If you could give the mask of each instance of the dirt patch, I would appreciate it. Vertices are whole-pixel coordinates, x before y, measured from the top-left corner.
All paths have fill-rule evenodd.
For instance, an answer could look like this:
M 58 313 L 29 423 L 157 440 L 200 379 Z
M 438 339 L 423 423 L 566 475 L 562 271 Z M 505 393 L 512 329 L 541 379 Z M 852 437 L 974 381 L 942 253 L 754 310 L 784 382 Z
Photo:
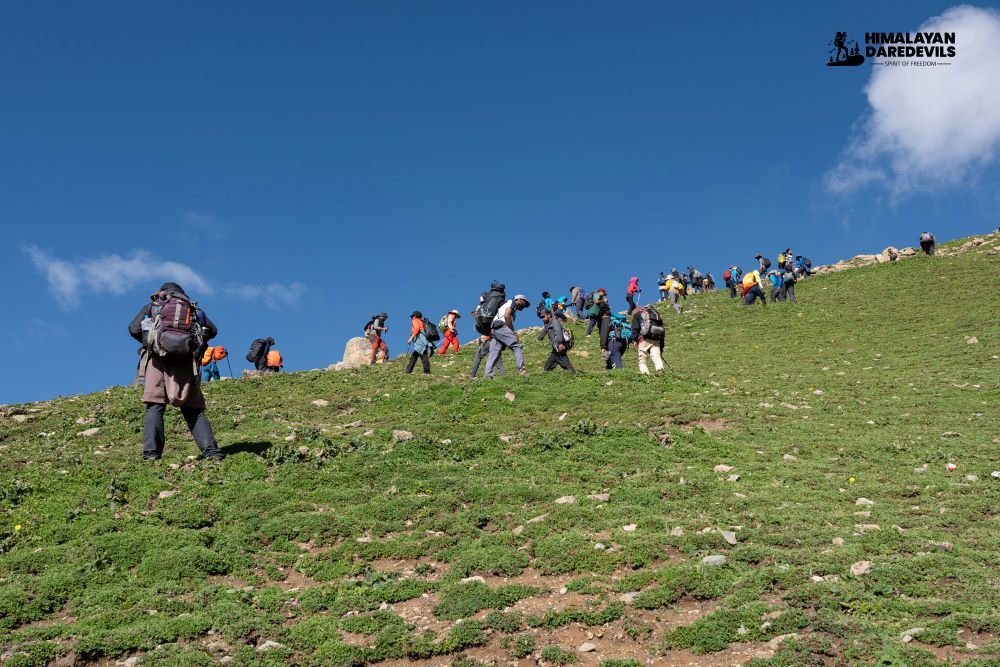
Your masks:
M 286 576 L 284 580 L 276 580 L 269 583 L 276 585 L 284 591 L 291 592 L 320 585 L 322 584 L 293 568 L 287 570 L 282 569 Z
M 425 593 L 418 597 L 402 602 L 389 605 L 390 609 L 401 617 L 407 622 L 414 625 L 418 633 L 430 630 L 439 635 L 447 631 L 454 624 L 450 622 L 437 620 L 432 613 L 439 600 L 437 593 Z
M 431 558 L 407 559 L 388 559 L 382 558 L 373 560 L 369 564 L 373 570 L 399 574 L 404 578 L 418 578 L 428 580 L 437 580 L 445 573 L 446 567 Z M 430 572 L 422 575 L 416 573 L 417 567 L 426 565 L 432 568 Z
M 666 415 L 663 419 L 663 425 L 669 427 L 676 427 L 686 433 L 692 432 L 695 428 L 699 428 L 708 433 L 712 433 L 731 429 L 735 425 L 727 419 L 704 417 L 693 421 L 679 420 Z
M 977 650 L 984 647 L 995 646 L 997 635 L 987 632 L 974 632 L 964 627 L 956 631 L 960 639 L 966 641 L 966 646 L 959 647 L 951 646 L 936 646 L 923 643 L 915 639 L 912 644 L 932 654 L 936 659 L 946 662 L 959 663 L 979 658 L 985 655 L 995 656 L 996 652 L 991 650 L 981 653 Z M 975 645 L 975 649 L 970 647 Z
M 313 541 L 305 542 L 297 542 L 294 544 L 304 551 L 310 554 L 322 554 L 327 553 L 337 548 L 342 542 L 342 538 L 338 538 L 334 544 L 330 545 L 316 545 Z

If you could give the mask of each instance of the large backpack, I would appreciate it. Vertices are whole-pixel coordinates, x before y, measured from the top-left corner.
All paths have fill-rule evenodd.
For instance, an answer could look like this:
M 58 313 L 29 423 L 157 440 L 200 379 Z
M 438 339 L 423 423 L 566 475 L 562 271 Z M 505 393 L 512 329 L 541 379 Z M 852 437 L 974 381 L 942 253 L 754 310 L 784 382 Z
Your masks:
M 168 292 L 158 297 L 158 302 L 152 307 L 151 316 L 153 321 L 148 339 L 148 347 L 151 355 L 161 357 L 169 357 L 176 360 L 192 360 L 204 344 L 204 337 L 197 313 L 197 305 L 184 295 L 176 292 Z
M 481 302 L 474 312 L 475 318 L 475 330 L 482 335 L 492 335 L 493 321 L 497 314 L 500 308 L 506 300 L 505 291 L 498 286 L 498 289 L 483 293 L 481 297 Z
M 742 286 L 744 290 L 748 290 L 752 288 L 756 282 L 754 275 L 754 271 L 743 276 L 742 281 Z
M 429 319 L 423 318 L 423 334 L 428 341 L 432 343 L 439 341 L 441 337 L 439 329 Z
M 263 354 L 267 345 L 267 341 L 264 339 L 255 339 L 252 343 L 246 356 L 246 360 L 252 364 L 256 364 Z
M 372 337 L 373 331 L 372 331 L 375 320 L 374 318 L 366 323 L 364 327 L 364 337 L 369 339 Z
M 661 318 L 659 314 L 654 308 L 648 306 L 643 308 L 640 317 L 640 335 L 644 338 L 648 338 L 654 340 L 662 339 L 665 333 L 665 329 Z
M 200 365 L 205 366 L 213 361 L 214 347 L 206 347 L 205 351 L 200 360 Z
M 723 280 L 729 282 L 732 278 L 732 274 L 731 270 L 727 269 L 723 274 Z
M 283 360 L 280 351 L 274 349 L 268 350 L 266 364 L 268 368 L 281 368 L 283 365 Z
M 563 335 L 563 343 L 567 351 L 573 348 L 575 341 L 574 335 L 572 330 L 568 327 L 562 327 Z
M 544 313 L 548 311 L 548 307 L 547 309 L 544 301 L 540 301 L 536 307 L 536 314 L 539 319 L 543 319 Z
M 591 294 L 587 294 L 584 300 L 584 308 L 588 310 L 594 306 L 594 293 L 589 293 Z
M 767 258 L 766 257 L 761 259 L 762 269 L 760 269 L 764 272 L 765 272 L 769 269 L 771 265 L 771 261 Z

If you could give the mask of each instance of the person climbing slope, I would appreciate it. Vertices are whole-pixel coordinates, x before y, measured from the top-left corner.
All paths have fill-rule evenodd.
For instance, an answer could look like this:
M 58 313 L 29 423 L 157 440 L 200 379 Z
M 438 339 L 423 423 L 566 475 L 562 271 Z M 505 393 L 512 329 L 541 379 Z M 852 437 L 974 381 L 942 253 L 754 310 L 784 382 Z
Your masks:
M 447 353 L 449 346 L 453 347 L 455 353 L 459 353 L 460 349 L 457 328 L 457 321 L 461 316 L 458 310 L 452 309 L 446 315 L 442 317 L 439 328 L 443 336 L 443 344 L 438 354 L 443 356 Z
M 759 270 L 755 270 L 742 276 L 742 286 L 745 305 L 753 305 L 758 298 L 765 307 L 768 303 L 764 292 L 764 283 Z
M 388 330 L 386 323 L 388 316 L 385 311 L 373 316 L 365 328 L 365 336 L 371 343 L 371 351 L 368 362 L 371 365 L 377 363 L 383 363 L 388 360 L 389 354 L 387 345 L 384 341 L 383 336 Z
M 519 294 L 501 305 L 493 321 L 493 333 L 484 377 L 492 378 L 496 369 L 502 351 L 506 349 L 513 350 L 519 375 L 527 375 L 524 362 L 522 345 L 514 327 L 517 312 L 526 308 L 531 304 L 524 295 Z
M 543 367 L 545 371 L 552 371 L 557 365 L 570 372 L 576 372 L 568 357 L 568 347 L 571 343 L 572 338 L 571 334 L 567 335 L 566 331 L 558 319 L 553 316 L 551 312 L 546 311 L 543 316 L 543 327 L 538 337 L 539 342 L 548 337 L 552 350 Z
M 639 287 L 639 278 L 635 276 L 630 278 L 626 294 L 626 300 L 629 306 L 627 313 L 631 314 L 637 307 L 635 302 L 636 294 L 641 294 L 641 290 Z
M 651 356 L 656 372 L 663 371 L 662 351 L 664 346 L 665 329 L 661 318 L 657 310 L 650 305 L 637 310 L 632 318 L 631 327 L 632 339 L 636 341 L 639 372 L 644 375 L 649 375 L 647 361 Z
M 430 355 L 434 351 L 435 347 L 425 333 L 425 322 L 421 312 L 416 310 L 411 313 L 411 335 L 407 341 L 408 346 L 412 345 L 412 350 L 404 372 L 408 374 L 412 374 L 417 360 L 420 359 L 423 367 L 423 373 L 427 375 L 431 374 Z

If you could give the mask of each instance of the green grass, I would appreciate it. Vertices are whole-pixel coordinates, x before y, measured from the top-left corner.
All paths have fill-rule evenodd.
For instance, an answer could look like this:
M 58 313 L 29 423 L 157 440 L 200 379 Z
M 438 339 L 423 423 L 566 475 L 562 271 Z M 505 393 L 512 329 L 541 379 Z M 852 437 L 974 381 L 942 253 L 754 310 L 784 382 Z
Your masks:
M 745 308 L 719 294 L 688 298 L 683 316 L 667 318 L 666 374 L 640 378 L 630 350 L 626 372 L 604 372 L 595 339 L 578 334 L 577 375 L 540 372 L 547 350 L 526 336 L 530 377 L 468 381 L 469 349 L 429 378 L 403 375 L 399 363 L 353 371 L 300 373 L 207 386 L 210 419 L 229 457 L 221 464 L 186 460 L 197 452 L 177 411 L 169 411 L 166 457 L 156 466 L 140 461 L 142 406 L 130 387 L 3 410 L 0 428 L 0 645 L 7 666 L 43 665 L 72 652 L 83 662 L 142 655 L 145 664 L 201 665 L 230 654 L 236 664 L 350 665 L 438 656 L 468 662 L 461 651 L 490 645 L 501 659 L 539 655 L 552 663 L 577 657 L 558 648 L 560 628 L 612 626 L 652 655 L 681 649 L 701 654 L 797 632 L 765 664 L 935 664 L 931 648 L 979 661 L 1000 660 L 997 642 L 965 650 L 969 635 L 1000 636 L 1000 482 L 989 475 L 1000 466 L 1000 271 L 996 257 L 975 253 L 912 259 L 812 278 L 798 285 L 799 304 Z M 686 623 L 637 620 L 631 613 L 660 614 L 696 602 L 712 609 Z M 558 597 L 560 585 L 586 603 L 520 612 L 517 605 Z M 399 610 L 420 603 L 428 620 L 417 624 Z M 900 631 L 918 626 L 926 629 L 911 645 L 899 641 Z M 852 562 L 873 561 L 869 576 L 851 576 Z M 700 565 L 709 554 L 727 555 L 725 566 Z M 414 440 L 393 442 L 393 429 L 411 430 Z M 735 531 L 737 546 L 726 545 L 718 529 Z M 76 434 L 92 425 L 101 430 L 89 439 Z M 530 571 L 541 578 L 501 582 Z M 281 645 L 269 651 L 255 650 L 267 639 Z M 618 600 L 629 591 L 640 593 L 630 605 Z M 607 503 L 586 498 L 609 492 Z

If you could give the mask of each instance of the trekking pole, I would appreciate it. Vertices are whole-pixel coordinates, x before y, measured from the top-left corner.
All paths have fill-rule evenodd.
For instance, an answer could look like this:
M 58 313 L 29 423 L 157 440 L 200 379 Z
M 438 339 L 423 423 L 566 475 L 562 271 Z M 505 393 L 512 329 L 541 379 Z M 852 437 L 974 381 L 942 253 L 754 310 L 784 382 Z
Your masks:
M 228 357 L 229 356 L 226 357 L 228 368 L 229 366 L 231 380 L 232 379 L 234 379 L 233 371 L 232 370 L 231 363 Z

